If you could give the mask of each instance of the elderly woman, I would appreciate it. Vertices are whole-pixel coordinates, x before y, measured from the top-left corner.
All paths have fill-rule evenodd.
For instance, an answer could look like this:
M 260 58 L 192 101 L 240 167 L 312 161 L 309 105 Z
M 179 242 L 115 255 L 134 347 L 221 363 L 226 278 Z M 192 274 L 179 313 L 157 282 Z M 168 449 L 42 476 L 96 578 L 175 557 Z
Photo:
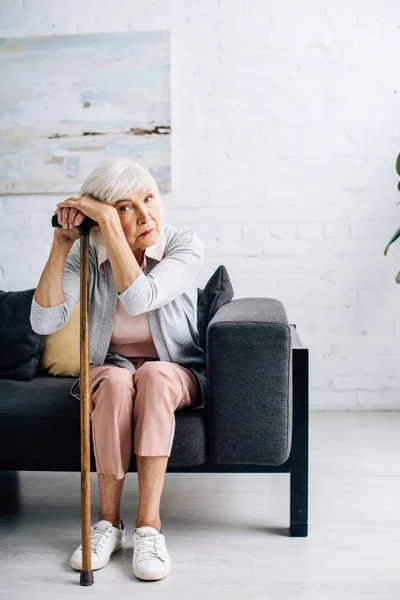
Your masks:
M 200 348 L 197 327 L 197 278 L 204 259 L 204 244 L 193 230 L 164 223 L 163 205 L 156 182 L 147 171 L 130 160 L 107 159 L 92 172 L 82 186 L 79 197 L 73 197 L 58 204 L 55 213 L 62 228 L 55 228 L 52 248 L 32 300 L 31 325 L 36 332 L 47 335 L 57 331 L 66 324 L 80 297 L 80 244 L 78 227 L 87 215 L 99 224 L 91 230 L 89 247 L 90 261 L 89 300 L 90 318 L 90 384 L 92 433 L 100 499 L 99 520 L 92 528 L 92 569 L 99 569 L 108 564 L 111 555 L 125 545 L 125 529 L 120 510 L 122 490 L 133 448 L 136 458 L 139 487 L 139 505 L 133 533 L 133 572 L 139 579 L 154 580 L 167 576 L 172 568 L 161 527 L 160 503 L 165 473 L 175 431 L 175 411 L 186 407 L 197 408 L 204 406 L 206 387 L 204 351 Z M 71 559 L 71 567 L 78 570 L 82 569 L 82 546 L 78 546 Z

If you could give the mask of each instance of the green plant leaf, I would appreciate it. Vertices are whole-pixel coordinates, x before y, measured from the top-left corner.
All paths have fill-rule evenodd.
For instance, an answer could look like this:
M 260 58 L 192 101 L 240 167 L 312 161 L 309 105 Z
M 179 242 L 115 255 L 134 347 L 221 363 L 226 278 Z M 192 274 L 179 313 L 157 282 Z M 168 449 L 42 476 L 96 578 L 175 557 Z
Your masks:
M 400 176 L 400 153 L 397 158 L 396 165 L 396 170 L 398 175 Z
M 395 280 L 399 285 L 400 283 L 400 271 L 395 278 Z
M 400 237 L 400 227 L 395 233 L 390 241 L 384 251 L 384 255 L 387 255 L 387 252 L 390 245 Z

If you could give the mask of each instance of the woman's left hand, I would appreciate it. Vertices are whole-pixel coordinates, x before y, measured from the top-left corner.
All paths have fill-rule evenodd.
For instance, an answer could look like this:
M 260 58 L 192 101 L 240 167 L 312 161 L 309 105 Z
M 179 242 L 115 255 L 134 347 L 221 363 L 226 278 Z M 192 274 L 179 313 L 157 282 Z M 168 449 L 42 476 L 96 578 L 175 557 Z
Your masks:
M 98 200 L 90 196 L 85 195 L 81 197 L 73 197 L 61 202 L 57 204 L 57 208 L 75 208 L 99 224 L 99 226 L 95 226 L 94 229 L 98 229 L 103 219 L 107 217 L 116 217 L 117 212 L 115 207 L 103 201 Z

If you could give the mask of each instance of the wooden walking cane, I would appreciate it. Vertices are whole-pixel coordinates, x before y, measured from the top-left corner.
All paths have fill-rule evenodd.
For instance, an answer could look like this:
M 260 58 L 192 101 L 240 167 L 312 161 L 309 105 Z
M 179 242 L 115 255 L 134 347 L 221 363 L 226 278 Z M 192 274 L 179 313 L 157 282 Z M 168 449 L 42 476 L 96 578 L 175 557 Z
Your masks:
M 98 224 L 87 216 L 78 227 L 80 234 L 80 399 L 81 466 L 81 487 L 82 551 L 82 569 L 80 573 L 80 585 L 87 586 L 94 584 L 94 579 L 91 561 L 91 507 L 90 484 L 90 409 L 89 364 L 90 360 L 89 333 L 89 313 L 88 308 L 89 292 L 89 236 L 91 228 Z M 62 227 L 58 221 L 57 215 L 53 215 L 52 220 L 53 227 Z

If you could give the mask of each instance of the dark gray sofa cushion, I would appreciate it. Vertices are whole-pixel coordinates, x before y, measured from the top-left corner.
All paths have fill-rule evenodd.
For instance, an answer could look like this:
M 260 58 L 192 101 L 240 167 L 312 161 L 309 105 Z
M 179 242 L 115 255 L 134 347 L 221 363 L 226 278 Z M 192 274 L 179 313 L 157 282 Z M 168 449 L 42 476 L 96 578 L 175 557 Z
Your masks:
M 28 381 L 34 379 L 44 348 L 45 336 L 38 334 L 32 330 L 30 322 L 30 314 L 32 299 L 35 289 L 5 292 L 0 290 L 0 378 Z

